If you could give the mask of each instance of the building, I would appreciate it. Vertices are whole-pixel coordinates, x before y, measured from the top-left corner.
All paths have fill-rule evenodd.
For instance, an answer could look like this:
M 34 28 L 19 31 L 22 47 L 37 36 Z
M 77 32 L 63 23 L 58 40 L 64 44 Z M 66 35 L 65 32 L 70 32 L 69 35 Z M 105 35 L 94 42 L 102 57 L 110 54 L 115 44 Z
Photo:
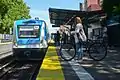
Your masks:
M 102 8 L 101 9 L 102 1 L 104 0 L 84 0 L 83 6 L 84 4 L 84 10 L 86 11 L 90 11 L 101 10 Z
M 80 2 L 80 10 L 83 11 L 95 11 L 102 10 L 102 4 L 103 0 L 84 0 L 84 2 L 82 5 Z M 88 38 L 95 38 L 94 34 L 95 35 L 101 35 L 101 26 L 102 28 L 100 21 L 99 20 L 95 22 L 90 24 L 90 26 L 92 27 L 88 28 Z M 96 19 L 98 18 L 96 17 L 95 16 L 97 15 L 93 16 L 96 18 L 93 19 L 97 18 Z

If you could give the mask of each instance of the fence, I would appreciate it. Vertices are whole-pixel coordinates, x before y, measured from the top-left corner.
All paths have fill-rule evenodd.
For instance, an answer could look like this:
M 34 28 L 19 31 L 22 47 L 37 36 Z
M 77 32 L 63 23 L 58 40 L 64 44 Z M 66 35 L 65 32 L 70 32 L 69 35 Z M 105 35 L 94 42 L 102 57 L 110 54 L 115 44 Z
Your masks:
M 0 34 L 0 40 L 1 44 L 3 42 L 8 42 L 12 41 L 12 35 L 8 34 Z

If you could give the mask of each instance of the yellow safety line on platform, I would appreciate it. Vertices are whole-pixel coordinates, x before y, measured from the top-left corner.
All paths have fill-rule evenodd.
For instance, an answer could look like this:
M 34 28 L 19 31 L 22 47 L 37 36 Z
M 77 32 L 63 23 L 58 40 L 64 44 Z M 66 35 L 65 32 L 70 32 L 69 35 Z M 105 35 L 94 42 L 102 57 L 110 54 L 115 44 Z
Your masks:
M 57 55 L 56 48 L 53 46 L 49 46 L 48 50 L 42 64 L 38 75 L 37 74 L 37 79 L 35 80 L 64 80 L 64 75 L 62 71 L 62 68 Z

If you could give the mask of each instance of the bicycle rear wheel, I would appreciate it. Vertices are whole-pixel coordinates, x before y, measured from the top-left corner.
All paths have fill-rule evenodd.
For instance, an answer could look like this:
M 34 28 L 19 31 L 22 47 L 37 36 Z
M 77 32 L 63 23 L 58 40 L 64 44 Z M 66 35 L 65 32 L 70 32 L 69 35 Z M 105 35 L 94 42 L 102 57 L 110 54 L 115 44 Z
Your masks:
M 68 43 L 69 44 L 62 44 L 60 48 L 60 52 L 59 50 L 61 58 L 65 60 L 65 61 L 69 61 L 73 59 L 74 58 L 76 54 L 75 49 L 73 45 Z
M 107 53 L 107 47 L 103 44 L 99 42 L 98 42 L 91 44 L 92 45 L 88 48 L 88 52 L 90 57 L 91 58 L 96 61 L 100 61 L 104 59 L 106 57 Z

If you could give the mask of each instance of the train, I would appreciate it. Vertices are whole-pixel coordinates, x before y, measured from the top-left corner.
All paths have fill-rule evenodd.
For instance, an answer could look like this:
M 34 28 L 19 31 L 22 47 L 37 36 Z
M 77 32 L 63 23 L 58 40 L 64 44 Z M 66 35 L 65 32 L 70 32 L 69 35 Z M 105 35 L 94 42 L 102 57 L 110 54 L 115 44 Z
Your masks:
M 48 28 L 45 21 L 44 20 L 34 19 L 25 19 L 21 20 L 18 20 L 14 21 L 13 32 L 13 46 L 12 44 L 13 56 L 14 56 L 16 60 L 42 60 L 45 54 L 48 47 L 48 43 L 49 35 Z

